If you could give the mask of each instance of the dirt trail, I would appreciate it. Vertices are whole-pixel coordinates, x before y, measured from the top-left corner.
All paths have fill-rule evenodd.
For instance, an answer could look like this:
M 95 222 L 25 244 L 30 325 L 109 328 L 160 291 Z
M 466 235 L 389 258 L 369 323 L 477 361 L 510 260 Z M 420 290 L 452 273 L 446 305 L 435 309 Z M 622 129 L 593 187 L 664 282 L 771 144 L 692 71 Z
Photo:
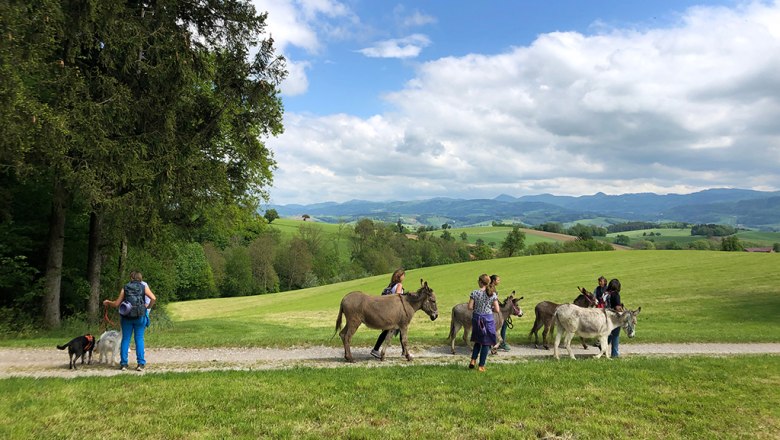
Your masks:
M 185 372 L 223 370 L 262 370 L 288 368 L 299 366 L 323 368 L 344 367 L 372 367 L 432 364 L 467 363 L 470 350 L 463 346 L 457 346 L 457 355 L 450 355 L 448 346 L 411 348 L 415 359 L 410 363 L 400 356 L 400 347 L 395 345 L 388 348 L 386 361 L 381 362 L 369 356 L 369 347 L 352 347 L 356 363 L 348 364 L 343 361 L 343 348 L 318 346 L 301 348 L 219 348 L 197 349 L 171 348 L 147 348 L 146 358 L 148 363 L 146 372 L 140 373 L 133 370 L 122 372 L 115 367 L 96 363 L 99 357 L 95 352 L 92 365 L 85 365 L 76 371 L 68 370 L 67 352 L 55 349 L 0 348 L 0 379 L 12 377 L 54 377 L 69 378 L 89 376 L 109 376 L 119 374 L 142 374 L 168 372 Z M 754 343 L 742 344 L 720 343 L 694 343 L 690 344 L 621 344 L 621 355 L 625 357 L 634 356 L 737 355 L 742 354 L 780 354 L 780 343 Z M 529 359 L 552 358 L 552 351 L 525 346 L 513 346 L 509 352 L 501 352 L 490 359 L 490 363 L 521 362 Z M 587 350 L 577 347 L 574 351 L 577 358 L 592 357 L 597 351 L 592 347 Z M 131 367 L 135 365 L 135 354 L 130 351 Z

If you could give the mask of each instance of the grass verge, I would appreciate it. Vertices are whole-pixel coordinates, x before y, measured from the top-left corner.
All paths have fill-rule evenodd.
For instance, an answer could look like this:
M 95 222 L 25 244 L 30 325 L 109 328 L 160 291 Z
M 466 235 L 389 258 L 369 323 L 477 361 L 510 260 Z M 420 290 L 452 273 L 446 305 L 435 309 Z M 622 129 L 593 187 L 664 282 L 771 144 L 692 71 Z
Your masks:
M 761 355 L 728 357 L 629 358 L 607 362 L 592 360 L 567 361 L 533 360 L 512 364 L 489 364 L 485 374 L 466 369 L 465 363 L 387 368 L 363 368 L 351 366 L 330 369 L 296 368 L 290 370 L 139 375 L 135 372 L 107 378 L 45 379 L 8 379 L 0 381 L 0 417 L 7 421 L 0 426 L 0 438 L 154 438 L 158 439 L 255 438 L 533 438 L 547 437 L 589 439 L 745 438 L 770 439 L 780 432 L 780 356 Z

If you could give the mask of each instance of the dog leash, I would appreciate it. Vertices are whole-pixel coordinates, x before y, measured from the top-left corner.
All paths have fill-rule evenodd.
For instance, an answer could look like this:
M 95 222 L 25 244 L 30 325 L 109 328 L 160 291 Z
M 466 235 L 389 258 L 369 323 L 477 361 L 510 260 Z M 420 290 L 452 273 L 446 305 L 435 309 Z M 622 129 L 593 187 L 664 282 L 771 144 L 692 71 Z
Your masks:
M 109 325 L 112 327 L 116 327 L 116 324 L 112 321 L 110 319 L 108 315 L 108 306 L 105 305 L 103 306 L 104 310 L 103 321 L 101 324 L 101 330 L 105 331 L 109 326 Z

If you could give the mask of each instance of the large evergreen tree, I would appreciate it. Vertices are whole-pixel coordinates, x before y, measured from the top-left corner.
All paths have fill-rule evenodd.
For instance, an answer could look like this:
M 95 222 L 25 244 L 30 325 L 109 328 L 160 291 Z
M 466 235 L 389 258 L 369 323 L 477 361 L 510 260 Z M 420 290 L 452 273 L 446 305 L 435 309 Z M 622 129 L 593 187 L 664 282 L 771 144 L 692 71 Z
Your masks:
M 139 243 L 153 238 L 160 225 L 173 224 L 183 229 L 202 224 L 207 210 L 213 220 L 214 206 L 241 207 L 240 211 L 253 213 L 272 177 L 273 157 L 260 138 L 281 133 L 282 107 L 277 88 L 285 73 L 284 59 L 274 55 L 272 39 L 263 39 L 266 15 L 257 13 L 249 1 L 213 0 L 198 2 L 163 0 L 108 2 L 94 0 L 62 1 L 12 1 L 3 7 L 0 73 L 9 75 L 0 88 L 0 104 L 8 104 L 0 114 L 3 137 L 0 172 L 18 179 L 48 179 L 51 183 L 51 207 L 44 301 L 45 323 L 52 328 L 60 324 L 59 296 L 66 212 L 76 198 L 91 218 L 87 275 L 92 289 L 88 309 L 93 318 L 97 313 L 103 245 L 107 243 Z M 230 208 L 216 212 L 235 213 Z

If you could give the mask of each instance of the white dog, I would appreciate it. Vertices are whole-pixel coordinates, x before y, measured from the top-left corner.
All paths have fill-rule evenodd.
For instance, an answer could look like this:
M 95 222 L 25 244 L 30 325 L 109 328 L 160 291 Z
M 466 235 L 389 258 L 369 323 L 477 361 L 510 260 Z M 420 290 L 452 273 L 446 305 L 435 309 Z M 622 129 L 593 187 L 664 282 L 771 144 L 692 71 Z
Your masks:
M 99 354 L 99 363 L 103 363 L 105 358 L 110 365 L 114 365 L 118 352 L 119 354 L 121 339 L 121 332 L 114 330 L 109 330 L 101 334 L 95 349 Z

